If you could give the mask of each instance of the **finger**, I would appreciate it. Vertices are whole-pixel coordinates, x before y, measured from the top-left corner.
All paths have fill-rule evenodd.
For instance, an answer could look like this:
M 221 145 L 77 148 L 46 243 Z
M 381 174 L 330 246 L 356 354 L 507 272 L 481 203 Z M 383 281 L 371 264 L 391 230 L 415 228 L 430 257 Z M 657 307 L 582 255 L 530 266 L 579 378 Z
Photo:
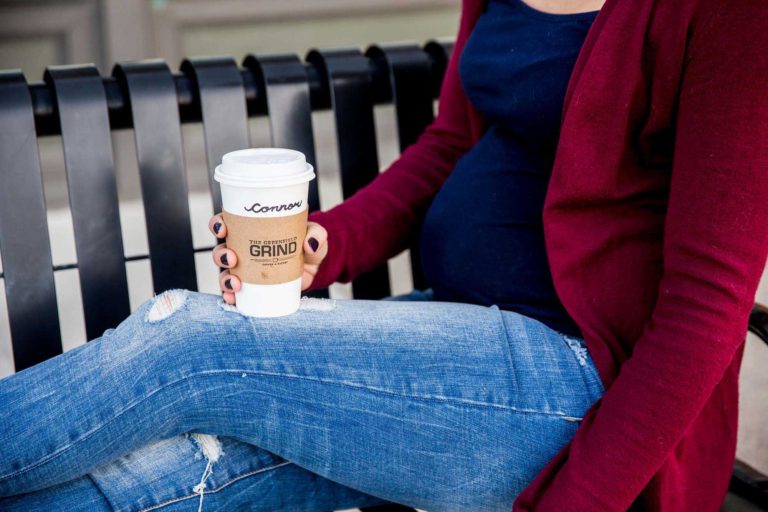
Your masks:
M 209 229 L 217 238 L 221 239 L 225 238 L 227 234 L 227 230 L 223 218 L 221 214 L 215 214 L 209 221 L 208 225 Z
M 302 291 L 308 289 L 311 285 L 318 270 L 319 266 L 317 265 L 309 265 L 305 264 L 303 273 L 302 278 Z
M 235 305 L 236 299 L 235 294 L 232 292 L 224 292 L 222 295 L 223 300 L 228 304 L 231 305 Z
M 238 277 L 234 275 L 230 274 L 229 270 L 224 270 L 226 271 L 221 272 L 219 278 L 219 283 L 220 287 L 223 292 L 235 292 L 239 291 L 241 287 L 241 283 Z
M 219 266 L 223 268 L 231 268 L 237 265 L 237 258 L 235 254 L 232 250 L 226 248 L 225 244 L 221 244 L 215 248 L 213 252 L 213 258 L 215 263 Z
M 319 265 L 323 260 L 327 254 L 328 250 L 328 233 L 320 224 L 308 222 L 307 234 L 304 241 L 304 260 L 306 264 Z
M 216 265 L 218 265 L 218 260 L 217 256 L 220 251 L 226 248 L 226 244 L 222 243 L 217 245 L 213 248 L 211 255 L 213 260 Z

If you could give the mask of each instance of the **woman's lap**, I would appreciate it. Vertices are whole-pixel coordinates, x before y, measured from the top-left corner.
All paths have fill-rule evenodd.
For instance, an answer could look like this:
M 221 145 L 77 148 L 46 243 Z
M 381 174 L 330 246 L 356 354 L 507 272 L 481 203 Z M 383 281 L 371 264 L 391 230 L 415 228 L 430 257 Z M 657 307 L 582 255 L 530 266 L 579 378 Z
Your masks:
M 278 319 L 249 319 L 229 310 L 215 296 L 173 292 L 148 303 L 115 331 L 98 341 L 0 383 L 0 399 L 26 397 L 22 389 L 33 384 L 47 400 L 25 400 L 3 431 L 31 442 L 0 460 L 0 495 L 90 473 L 99 482 L 99 466 L 151 442 L 192 431 L 227 436 L 249 444 L 265 456 L 276 454 L 307 470 L 304 478 L 321 476 L 348 487 L 386 499 L 435 510 L 491 510 L 508 508 L 517 493 L 575 432 L 579 417 L 603 391 L 593 367 L 578 341 L 564 337 L 533 320 L 494 308 L 458 304 L 385 301 L 306 301 L 298 314 Z M 252 457 L 226 455 L 226 449 L 206 484 L 215 485 L 217 467 L 221 474 Z M 113 479 L 102 477 L 104 493 L 114 501 L 121 469 L 110 463 Z M 187 493 L 197 482 L 180 482 L 176 493 Z M 194 464 L 188 476 L 203 476 Z M 54 420 L 66 427 L 50 429 Z

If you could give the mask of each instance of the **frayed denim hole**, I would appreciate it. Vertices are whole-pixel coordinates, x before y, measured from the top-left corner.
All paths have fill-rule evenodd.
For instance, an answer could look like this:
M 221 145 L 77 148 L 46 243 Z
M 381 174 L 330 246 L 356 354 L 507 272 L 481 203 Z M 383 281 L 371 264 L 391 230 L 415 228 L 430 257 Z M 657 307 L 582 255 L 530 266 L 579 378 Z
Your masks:
M 605 393 L 605 388 L 584 339 L 574 337 L 562 333 L 558 333 L 565 342 L 569 348 L 574 354 L 580 366 L 586 369 L 586 373 L 583 374 L 584 385 L 585 385 L 592 402 L 600 398 Z M 594 387 L 598 388 L 595 391 Z
M 222 455 L 224 455 L 223 448 L 221 443 L 217 436 L 206 434 L 192 433 L 187 435 L 195 442 L 199 449 L 194 458 L 198 459 L 202 457 L 213 463 L 217 462 Z
M 302 297 L 300 304 L 300 310 L 325 311 L 333 311 L 336 307 L 336 300 L 332 299 L 317 298 L 307 297 Z
M 202 512 L 204 496 L 207 486 L 206 482 L 213 472 L 213 465 L 224 455 L 221 443 L 217 437 L 212 435 L 194 433 L 189 435 L 196 443 L 200 451 L 196 454 L 195 458 L 199 458 L 201 454 L 206 459 L 207 463 L 199 483 L 193 487 L 193 492 L 199 496 L 198 512 Z
M 152 323 L 163 320 L 171 316 L 183 306 L 186 301 L 188 292 L 180 289 L 173 289 L 156 296 L 150 308 L 146 318 L 147 322 Z
M 566 335 L 562 335 L 563 338 L 576 357 L 577 360 L 580 366 L 585 367 L 587 366 L 589 355 L 588 350 L 581 341 L 575 338 Z

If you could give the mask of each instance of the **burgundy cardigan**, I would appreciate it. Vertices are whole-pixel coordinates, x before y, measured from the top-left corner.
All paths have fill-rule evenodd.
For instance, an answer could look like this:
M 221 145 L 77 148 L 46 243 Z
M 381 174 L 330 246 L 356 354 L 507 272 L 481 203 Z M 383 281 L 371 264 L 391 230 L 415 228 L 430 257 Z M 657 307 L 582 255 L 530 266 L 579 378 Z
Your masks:
M 571 78 L 564 107 L 561 136 L 544 212 L 545 239 L 555 286 L 562 301 L 584 335 L 608 392 L 586 415 L 575 437 L 515 501 L 514 510 L 575 511 L 623 511 L 632 505 L 652 511 L 717 511 L 725 495 L 735 453 L 739 369 L 748 316 L 768 252 L 768 34 L 768 2 L 753 0 L 608 0 L 590 31 Z M 311 216 L 328 229 L 330 252 L 313 285 L 320 287 L 351 278 L 378 265 L 406 247 L 427 206 L 459 159 L 481 136 L 484 124 L 462 91 L 456 67 L 465 42 L 483 8 L 485 0 L 464 0 L 462 22 L 440 99 L 440 114 L 422 137 L 370 185 L 334 209 Z

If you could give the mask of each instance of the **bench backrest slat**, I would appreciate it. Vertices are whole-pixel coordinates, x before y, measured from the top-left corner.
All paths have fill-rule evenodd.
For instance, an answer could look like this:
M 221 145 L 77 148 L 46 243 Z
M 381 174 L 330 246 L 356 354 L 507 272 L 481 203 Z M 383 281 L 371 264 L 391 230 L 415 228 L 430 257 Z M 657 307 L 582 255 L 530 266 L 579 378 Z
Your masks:
M 347 198 L 369 183 L 378 175 L 379 167 L 375 127 L 373 94 L 370 67 L 367 59 L 356 49 L 342 49 L 327 51 L 311 51 L 306 60 L 321 68 L 330 93 L 335 122 L 343 196 Z M 352 283 L 354 297 L 360 299 L 379 299 L 390 295 L 389 273 L 386 264 L 359 276 Z
M 292 54 L 278 54 L 258 57 L 251 55 L 245 58 L 244 66 L 252 71 L 260 82 L 261 90 L 265 91 L 265 99 L 271 133 L 271 142 L 273 146 L 297 150 L 305 154 L 308 162 L 318 171 L 313 133 L 312 112 L 310 101 L 310 93 L 306 70 L 298 57 Z M 311 212 L 320 209 L 317 179 L 310 183 L 308 203 Z
M 20 71 L 0 72 L 0 253 L 2 257 L 6 296 L 16 369 L 20 370 L 62 352 L 62 348 L 54 281 L 52 260 L 41 171 L 32 105 L 28 86 Z
M 318 178 L 309 183 L 308 207 L 310 212 L 321 209 L 318 184 L 320 173 L 317 165 L 312 118 L 312 111 L 310 99 L 310 90 L 306 71 L 300 59 L 295 54 L 276 54 L 265 56 L 247 56 L 243 65 L 253 72 L 259 82 L 260 90 L 265 91 L 265 100 L 271 132 L 271 142 L 273 146 L 293 149 L 304 153 L 309 163 L 314 166 Z M 329 290 L 324 289 L 307 292 L 312 297 L 329 297 Z
M 159 293 L 172 288 L 197 289 L 187 185 L 182 148 L 181 128 L 175 84 L 170 71 L 163 61 L 144 61 L 139 63 L 119 64 L 115 67 L 115 74 L 123 84 L 129 97 L 137 156 L 146 221 L 154 291 Z
M 111 139 L 106 97 L 101 77 L 93 65 L 79 66 L 52 66 L 47 69 L 45 79 L 53 91 L 60 122 L 79 273 L 87 338 L 92 339 L 101 335 L 106 329 L 115 327 L 129 314 L 130 308 Z
M 235 60 L 230 57 L 213 57 L 209 58 L 192 58 L 185 60 L 182 64 L 181 70 L 191 78 L 195 86 L 202 115 L 208 174 L 214 212 L 221 212 L 221 197 L 219 185 L 213 178 L 214 169 L 221 163 L 222 156 L 231 151 L 248 148 L 250 144 L 247 120 L 247 110 L 242 78 L 239 68 Z
M 389 73 L 391 93 L 395 107 L 400 151 L 404 152 L 408 146 L 413 145 L 429 124 L 434 120 L 433 97 L 430 63 L 429 58 L 418 45 L 399 45 L 397 46 L 383 47 L 373 46 L 366 53 L 367 57 L 383 60 Z M 410 248 L 411 266 L 413 285 L 415 289 L 423 289 L 428 286 L 421 266 L 420 233 L 416 234 Z

